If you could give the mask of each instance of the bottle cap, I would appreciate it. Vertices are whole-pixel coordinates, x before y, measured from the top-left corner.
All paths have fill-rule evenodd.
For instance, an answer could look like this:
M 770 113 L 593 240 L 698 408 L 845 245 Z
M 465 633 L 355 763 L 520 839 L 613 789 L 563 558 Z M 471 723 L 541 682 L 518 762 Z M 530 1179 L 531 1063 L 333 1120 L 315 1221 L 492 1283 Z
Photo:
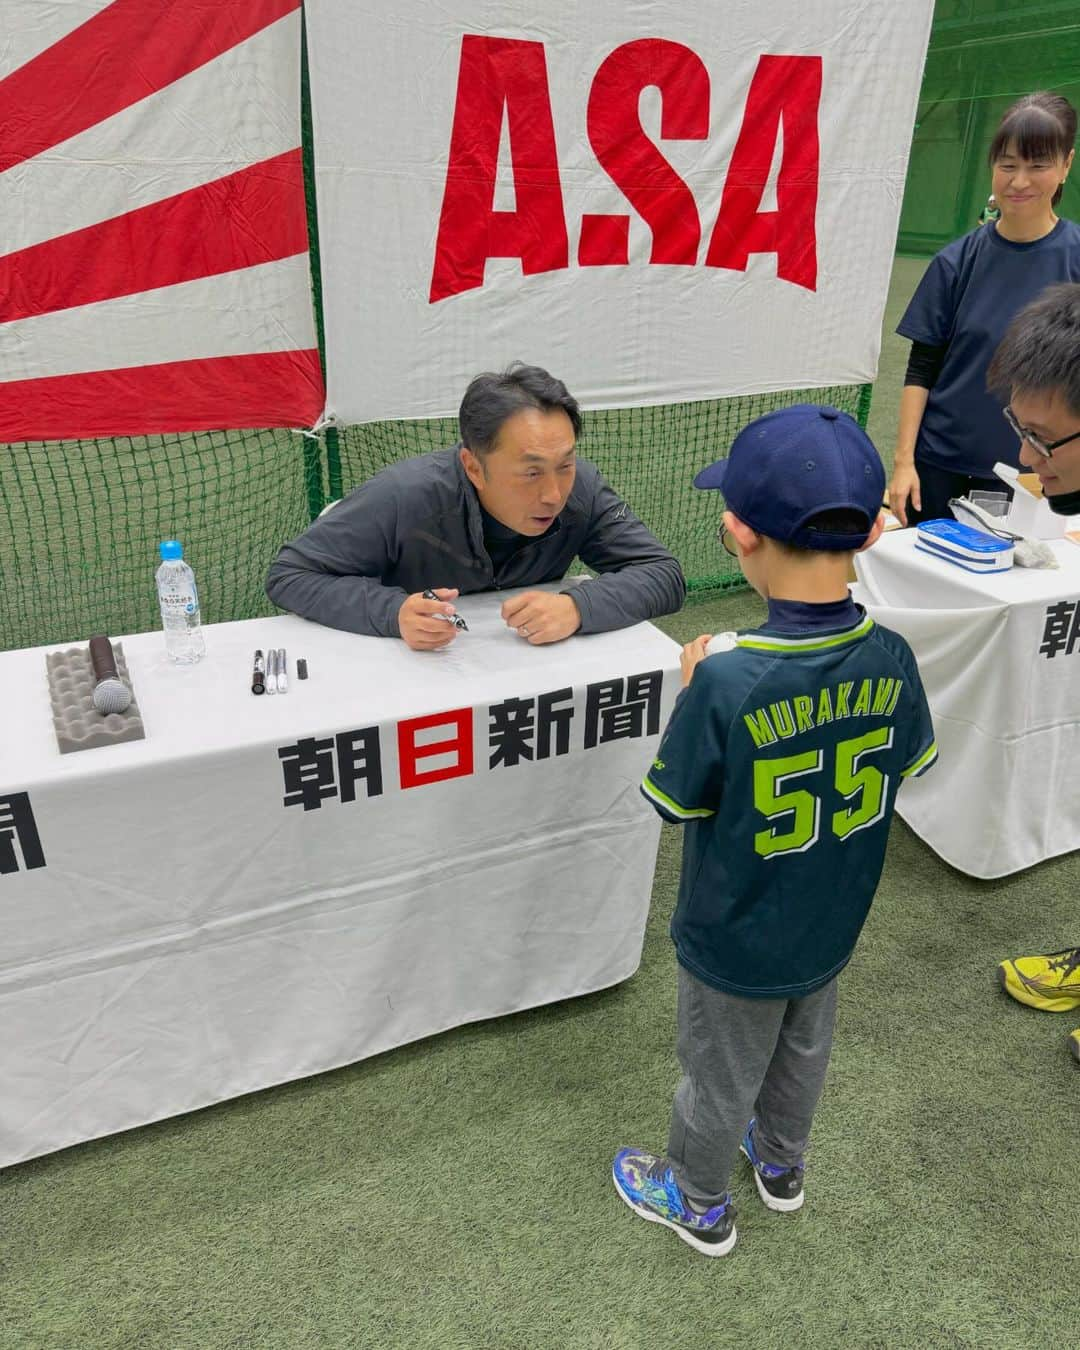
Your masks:
M 182 558 L 182 546 L 179 540 L 168 540 L 161 542 L 159 551 L 162 560 L 178 560 Z

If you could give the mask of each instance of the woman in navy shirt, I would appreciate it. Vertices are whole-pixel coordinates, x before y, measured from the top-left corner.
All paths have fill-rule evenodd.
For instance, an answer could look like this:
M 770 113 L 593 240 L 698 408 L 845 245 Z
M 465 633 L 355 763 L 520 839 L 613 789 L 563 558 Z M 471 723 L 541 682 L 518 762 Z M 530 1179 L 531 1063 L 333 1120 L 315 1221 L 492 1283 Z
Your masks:
M 986 372 L 991 357 L 1012 317 L 1047 286 L 1056 282 L 1080 282 L 1080 226 L 1054 213 L 1073 160 L 1077 123 L 1076 109 L 1062 96 L 1041 92 L 1022 97 L 1004 113 L 989 151 L 993 193 L 1001 215 L 948 245 L 933 258 L 896 331 L 913 342 L 900 403 L 899 428 L 889 498 L 892 510 L 904 525 L 950 515 L 948 500 L 977 488 L 1005 490 L 992 471 L 995 461 L 1018 464 L 1018 438 L 1005 419 L 1002 402 L 986 389 Z

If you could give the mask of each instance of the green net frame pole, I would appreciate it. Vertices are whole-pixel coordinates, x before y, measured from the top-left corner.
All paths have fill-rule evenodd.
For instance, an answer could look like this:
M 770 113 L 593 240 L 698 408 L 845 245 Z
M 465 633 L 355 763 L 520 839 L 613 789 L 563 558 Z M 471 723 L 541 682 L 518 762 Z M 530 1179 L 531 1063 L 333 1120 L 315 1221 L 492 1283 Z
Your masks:
M 872 400 L 873 386 L 870 382 L 859 386 L 859 391 L 856 418 L 860 426 L 865 430 L 867 425 Z
M 314 167 L 314 148 L 306 18 L 306 7 L 301 4 L 301 138 L 303 177 L 308 231 L 312 297 L 320 362 L 325 384 L 326 372 L 325 332 L 322 299 L 321 264 Z M 320 442 L 312 436 L 305 439 L 305 475 L 311 519 L 315 519 L 326 504 L 327 496 L 323 481 L 323 462 Z M 335 475 L 328 463 L 328 495 L 331 500 L 341 496 L 340 465 L 334 432 L 334 459 L 338 461 L 335 487 Z M 330 428 L 326 434 L 328 462 L 330 458 Z
M 313 521 L 319 515 L 325 504 L 325 496 L 323 486 L 323 459 L 318 438 L 310 434 L 305 434 L 303 450 L 304 477 L 309 515 Z
M 327 479 L 327 497 L 329 501 L 339 500 L 344 494 L 341 456 L 339 438 L 337 428 L 331 426 L 326 428 L 325 435 Z

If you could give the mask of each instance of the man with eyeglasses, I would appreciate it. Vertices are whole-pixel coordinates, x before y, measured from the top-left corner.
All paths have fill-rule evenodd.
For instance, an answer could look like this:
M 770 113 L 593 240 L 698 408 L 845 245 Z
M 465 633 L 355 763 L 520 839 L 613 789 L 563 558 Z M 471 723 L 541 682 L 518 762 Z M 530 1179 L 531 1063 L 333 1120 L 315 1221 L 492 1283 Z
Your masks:
M 1080 284 L 1063 284 L 1048 288 L 1012 321 L 988 369 L 988 386 L 1010 400 L 1004 414 L 1021 441 L 1020 463 L 1038 474 L 1046 501 L 1055 514 L 1080 515 Z M 1006 992 L 1024 1004 L 1050 1012 L 1068 1012 L 1080 1008 L 1080 945 L 1053 953 L 1012 958 L 999 964 L 999 977 Z M 1080 1027 L 1069 1034 L 1069 1049 L 1080 1062 Z
M 1080 438 L 1080 429 L 1059 439 L 1047 441 L 1044 435 L 1039 435 L 1033 427 L 1020 422 L 1011 405 L 1007 405 L 1003 410 L 1005 418 L 1021 441 L 1021 462 L 1038 469 L 1053 457 L 1054 452 L 1069 443 Z M 1041 481 L 1047 485 L 1053 482 L 1056 477 L 1043 469 L 1039 474 Z M 1028 445 L 1037 457 L 1028 462 L 1023 459 L 1024 444 Z M 1071 509 L 1064 514 L 1073 514 Z

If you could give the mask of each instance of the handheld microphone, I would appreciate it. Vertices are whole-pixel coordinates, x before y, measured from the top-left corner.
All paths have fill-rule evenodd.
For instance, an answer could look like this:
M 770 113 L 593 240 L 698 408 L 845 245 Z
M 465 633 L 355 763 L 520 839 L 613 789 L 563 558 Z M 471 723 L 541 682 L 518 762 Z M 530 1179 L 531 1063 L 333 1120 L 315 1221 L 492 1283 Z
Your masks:
M 89 639 L 89 653 L 95 681 L 92 699 L 96 710 L 103 715 L 125 712 L 132 700 L 132 693 L 118 675 L 113 649 L 110 640 L 105 635 L 95 635 Z

